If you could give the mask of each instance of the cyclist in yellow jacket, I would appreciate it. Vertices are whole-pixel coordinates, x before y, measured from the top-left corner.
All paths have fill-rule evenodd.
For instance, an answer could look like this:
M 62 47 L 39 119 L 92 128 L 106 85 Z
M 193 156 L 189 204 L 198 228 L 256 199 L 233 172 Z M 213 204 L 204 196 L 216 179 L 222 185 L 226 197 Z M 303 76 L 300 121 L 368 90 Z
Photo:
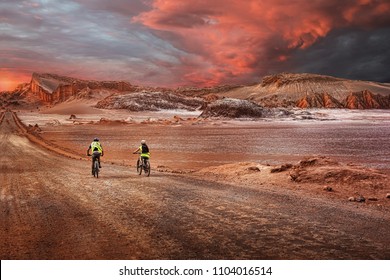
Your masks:
M 94 166 L 93 165 L 96 159 L 97 159 L 99 164 L 99 168 L 101 168 L 100 160 L 100 156 L 103 156 L 104 154 L 103 148 L 98 138 L 94 138 L 93 142 L 90 145 L 87 151 L 87 155 L 90 156 L 91 156 L 90 152 L 92 149 L 92 174 Z
M 149 160 L 150 156 L 150 152 L 145 140 L 143 140 L 141 141 L 141 145 L 138 149 L 133 152 L 134 154 L 139 152 L 142 159 L 143 160 Z

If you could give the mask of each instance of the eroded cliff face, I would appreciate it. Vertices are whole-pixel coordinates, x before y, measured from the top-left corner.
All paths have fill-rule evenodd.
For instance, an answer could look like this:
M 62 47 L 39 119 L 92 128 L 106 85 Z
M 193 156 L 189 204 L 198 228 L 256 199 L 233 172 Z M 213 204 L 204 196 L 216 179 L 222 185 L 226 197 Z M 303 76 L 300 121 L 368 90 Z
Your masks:
M 282 73 L 263 77 L 261 83 L 256 85 L 236 88 L 224 93 L 223 96 L 228 97 L 250 100 L 264 107 L 289 107 L 312 108 L 338 108 L 361 109 L 390 109 L 389 101 L 390 95 L 390 84 L 365 81 L 343 79 L 334 77 L 314 74 L 304 73 L 297 74 L 293 73 Z
M 300 108 L 337 108 L 360 109 L 390 109 L 390 96 L 384 96 L 377 94 L 377 95 L 367 90 L 359 92 L 353 92 L 348 95 L 344 100 L 340 101 L 333 97 L 329 94 L 325 93 L 308 94 L 304 97 L 296 102 L 296 106 Z
M 329 94 L 327 93 L 311 93 L 313 94 L 308 94 L 303 98 L 299 100 L 296 102 L 296 106 L 302 108 L 343 108 L 343 105 L 336 99 Z
M 381 86 L 371 82 L 353 81 L 327 76 L 308 74 L 277 74 L 279 75 L 267 76 L 263 78 L 262 86 L 266 88 L 275 88 L 282 89 L 286 91 L 294 91 L 304 96 L 296 100 L 295 105 L 301 108 L 337 108 L 360 109 L 390 109 L 390 104 L 389 100 L 390 96 L 390 88 L 387 89 L 387 96 L 380 94 L 376 94 L 366 89 L 359 91 L 350 91 L 359 86 L 364 88 L 364 86 L 370 87 Z M 381 92 L 386 92 L 382 89 L 386 87 L 381 87 Z
M 51 74 L 43 74 L 33 73 L 30 85 L 30 91 L 37 96 L 42 101 L 52 103 L 61 102 L 66 100 L 72 96 L 75 96 L 81 92 L 87 90 L 93 90 L 97 91 L 102 90 L 117 92 L 131 91 L 135 88 L 130 83 L 122 81 L 93 81 L 83 80 Z
M 367 90 L 364 91 L 352 93 L 348 95 L 344 103 L 344 107 L 346 108 L 353 109 L 390 109 L 390 96 L 385 97 L 385 96 L 380 95 L 376 95 L 371 92 Z
M 99 106 L 106 108 L 122 108 L 130 110 L 161 110 L 171 108 L 191 110 L 198 108 L 205 109 L 207 105 L 224 98 L 230 98 L 250 101 L 264 108 L 337 108 L 360 109 L 390 109 L 390 84 L 348 80 L 327 76 L 311 74 L 293 74 L 283 73 L 264 77 L 260 84 L 248 86 L 228 85 L 204 88 L 184 87 L 175 89 L 137 86 L 121 81 L 94 81 L 84 80 L 51 74 L 43 74 L 33 73 L 28 92 L 22 95 L 30 97 L 25 100 L 37 98 L 39 102 L 56 103 L 61 102 L 73 97 L 83 99 L 95 99 Z M 226 102 L 217 106 L 226 107 Z M 11 102 L 2 101 L 3 106 Z M 13 97 L 14 103 L 20 102 Z
M 28 108 L 30 109 L 36 107 L 40 101 L 37 97 L 32 96 L 30 89 L 30 83 L 22 83 L 17 86 L 13 91 L 1 92 L 0 93 L 0 108 L 3 109 L 9 108 L 14 109 L 24 108 Z

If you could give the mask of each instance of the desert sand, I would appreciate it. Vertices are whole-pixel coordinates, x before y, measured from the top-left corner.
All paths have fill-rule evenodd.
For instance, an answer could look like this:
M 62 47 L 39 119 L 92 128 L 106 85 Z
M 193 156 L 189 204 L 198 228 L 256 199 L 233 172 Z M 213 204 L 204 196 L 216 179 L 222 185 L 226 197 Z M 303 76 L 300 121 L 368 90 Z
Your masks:
M 390 199 L 385 196 L 390 193 L 388 168 L 377 169 L 366 166 L 362 163 L 343 162 L 325 155 L 274 155 L 272 162 L 266 155 L 250 157 L 224 151 L 220 153 L 203 152 L 189 136 L 187 146 L 178 143 L 182 133 L 190 133 L 195 128 L 212 129 L 215 137 L 232 123 L 228 120 L 197 120 L 192 113 L 162 112 L 131 114 L 125 111 L 114 111 L 91 108 L 87 105 L 69 102 L 39 111 L 1 112 L 0 140 L 3 151 L 0 164 L 1 190 L 1 218 L 3 225 L 0 231 L 0 259 L 390 259 Z M 152 143 L 152 172 L 150 177 L 136 175 L 135 168 L 136 156 L 131 154 L 145 134 Z M 85 153 L 91 140 L 98 134 L 107 153 L 102 159 L 102 175 L 97 179 L 90 174 L 90 160 Z M 193 149 L 184 149 L 192 144 Z M 229 162 L 224 162 L 224 155 Z

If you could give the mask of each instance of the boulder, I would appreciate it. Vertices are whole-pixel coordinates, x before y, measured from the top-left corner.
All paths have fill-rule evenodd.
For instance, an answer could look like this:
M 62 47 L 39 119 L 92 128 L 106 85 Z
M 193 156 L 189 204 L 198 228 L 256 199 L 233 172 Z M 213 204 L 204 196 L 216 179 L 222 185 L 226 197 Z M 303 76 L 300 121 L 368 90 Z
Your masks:
M 358 202 L 365 202 L 366 199 L 362 196 L 360 196 L 356 198 L 355 201 Z
M 261 170 L 256 166 L 251 166 L 246 169 L 249 171 L 253 171 L 258 172 Z
M 247 100 L 243 100 L 231 98 L 225 98 L 223 99 L 214 101 L 207 105 L 200 117 L 204 118 L 211 117 L 216 117 L 239 118 L 259 118 L 267 116 L 268 111 L 262 107 L 253 102 Z
M 284 164 L 279 167 L 272 168 L 270 171 L 272 173 L 276 173 L 285 171 L 293 167 L 293 165 L 291 164 Z
M 326 186 L 322 189 L 329 192 L 332 192 L 333 190 L 333 188 L 329 186 Z
M 194 111 L 203 106 L 205 102 L 202 98 L 193 98 L 184 96 L 171 92 L 152 92 L 142 91 L 140 92 L 135 92 L 118 95 L 112 95 L 105 98 L 97 103 L 96 107 L 106 109 L 126 109 L 130 111 L 148 111 L 171 110 L 178 110 L 176 109 Z

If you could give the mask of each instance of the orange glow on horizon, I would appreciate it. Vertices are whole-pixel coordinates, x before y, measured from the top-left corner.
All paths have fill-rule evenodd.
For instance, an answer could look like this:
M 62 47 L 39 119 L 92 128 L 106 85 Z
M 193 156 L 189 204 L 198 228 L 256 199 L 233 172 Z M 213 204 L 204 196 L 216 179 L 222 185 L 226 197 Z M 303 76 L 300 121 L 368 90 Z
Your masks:
M 25 74 L 26 73 L 21 73 L 11 72 L 6 70 L 0 69 L 0 91 L 13 91 L 18 85 L 22 83 L 29 82 L 31 79 L 31 75 Z

